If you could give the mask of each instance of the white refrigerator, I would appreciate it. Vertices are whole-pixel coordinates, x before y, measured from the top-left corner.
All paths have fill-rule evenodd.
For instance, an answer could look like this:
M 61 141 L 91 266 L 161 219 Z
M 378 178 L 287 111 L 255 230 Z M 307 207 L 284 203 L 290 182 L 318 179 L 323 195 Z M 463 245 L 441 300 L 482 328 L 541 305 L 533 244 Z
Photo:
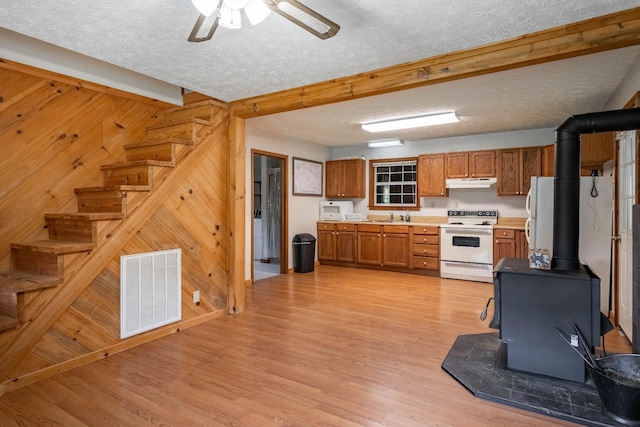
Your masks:
M 580 177 L 579 240 L 579 250 L 578 255 L 581 263 L 588 265 L 601 280 L 601 311 L 608 315 L 609 309 L 612 225 L 614 198 L 613 181 L 611 177 Z M 548 249 L 553 256 L 553 233 L 554 177 L 531 177 L 531 188 L 527 197 L 526 207 L 529 217 L 526 222 L 525 229 L 530 249 Z

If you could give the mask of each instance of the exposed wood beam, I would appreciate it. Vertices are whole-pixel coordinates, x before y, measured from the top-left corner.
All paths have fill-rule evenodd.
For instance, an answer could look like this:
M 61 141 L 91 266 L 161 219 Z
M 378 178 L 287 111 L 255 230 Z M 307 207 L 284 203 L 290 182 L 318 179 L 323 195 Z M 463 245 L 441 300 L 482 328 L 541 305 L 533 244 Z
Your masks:
M 355 75 L 231 102 L 232 116 L 248 118 L 322 105 L 429 85 L 584 55 L 640 44 L 640 7 L 534 33 L 476 48 L 468 49 Z

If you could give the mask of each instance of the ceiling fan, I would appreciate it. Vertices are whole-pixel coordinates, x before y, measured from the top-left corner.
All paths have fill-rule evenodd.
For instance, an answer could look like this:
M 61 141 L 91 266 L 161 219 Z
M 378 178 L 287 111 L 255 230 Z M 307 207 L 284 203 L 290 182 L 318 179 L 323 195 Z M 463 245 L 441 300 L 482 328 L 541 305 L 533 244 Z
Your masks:
M 339 25 L 306 6 L 296 0 L 191 0 L 200 13 L 195 25 L 188 39 L 189 42 L 200 42 L 210 40 L 219 25 L 228 28 L 240 28 L 241 18 L 240 11 L 244 10 L 250 22 L 255 25 L 265 19 L 271 10 L 275 12 L 314 35 L 322 39 L 330 38 L 336 34 L 340 28 Z

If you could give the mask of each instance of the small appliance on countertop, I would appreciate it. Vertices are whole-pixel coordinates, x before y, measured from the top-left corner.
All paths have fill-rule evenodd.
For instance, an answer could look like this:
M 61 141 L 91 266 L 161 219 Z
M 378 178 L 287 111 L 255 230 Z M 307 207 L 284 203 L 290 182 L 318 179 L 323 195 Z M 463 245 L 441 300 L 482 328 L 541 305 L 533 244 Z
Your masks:
M 347 215 L 353 213 L 353 201 L 321 201 L 319 204 L 319 220 L 334 220 L 336 221 L 345 220 Z

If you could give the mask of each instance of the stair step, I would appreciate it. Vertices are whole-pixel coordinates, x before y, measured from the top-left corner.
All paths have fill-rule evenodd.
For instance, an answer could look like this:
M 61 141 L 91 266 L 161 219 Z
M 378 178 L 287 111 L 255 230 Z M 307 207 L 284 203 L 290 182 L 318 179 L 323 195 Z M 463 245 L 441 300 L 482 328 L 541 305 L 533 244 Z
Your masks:
M 110 189 L 102 187 L 91 187 L 89 188 L 78 188 L 74 189 L 77 199 L 77 207 L 79 213 L 103 213 L 118 214 L 123 219 L 127 213 L 127 202 L 126 192 L 119 190 Z
M 159 161 L 164 161 L 169 162 L 172 166 L 175 165 L 176 159 L 176 143 L 170 142 L 162 142 L 164 143 L 146 144 L 137 144 L 126 147 L 126 155 L 128 161 L 150 160 Z
M 119 191 L 125 193 L 129 191 L 140 191 L 140 192 L 152 190 L 151 186 L 143 185 L 114 185 L 106 187 L 91 187 L 75 188 L 74 191 L 76 194 L 83 193 L 87 193 L 105 191 Z
M 11 292 L 16 293 L 43 289 L 56 286 L 62 283 L 62 279 L 60 278 L 38 275 L 28 272 L 14 270 L 0 273 L 0 292 Z
M 180 138 L 170 137 L 166 137 L 168 138 L 164 138 L 152 140 L 145 140 L 134 143 L 124 145 L 124 149 L 129 149 L 133 148 L 146 147 L 165 144 L 169 143 L 187 145 L 193 145 L 193 142 Z
M 95 243 L 97 240 L 97 220 L 92 220 L 89 216 L 90 214 L 84 214 L 88 216 L 83 216 L 77 213 L 74 217 L 70 214 L 45 214 L 45 220 L 50 240 L 79 242 L 82 243 Z
M 32 241 L 20 243 L 11 243 L 11 249 L 22 250 L 59 255 L 83 252 L 87 252 L 93 250 L 95 246 L 90 243 L 86 243 L 70 241 L 54 240 L 35 240 L 37 241 Z
M 171 138 L 175 138 L 182 139 L 191 143 L 196 143 L 197 141 L 198 130 L 203 126 L 214 126 L 214 123 L 206 120 L 193 118 L 183 122 L 169 124 L 165 124 L 148 128 L 147 129 L 147 139 L 151 140 Z
M 104 175 L 103 180 L 105 187 L 108 187 L 121 185 L 152 186 L 152 173 L 151 166 L 147 165 L 131 165 L 115 164 L 115 165 L 101 166 Z
M 79 220 L 95 221 L 116 220 L 124 218 L 124 215 L 121 213 L 109 212 L 75 212 L 71 213 L 45 214 L 45 219 Z
M 125 162 L 108 164 L 109 165 L 102 165 L 100 169 L 104 170 L 135 167 L 144 166 L 174 167 L 174 165 L 167 161 L 162 161 L 146 159 L 130 161 Z
M 179 107 L 176 107 L 165 111 L 165 120 L 169 123 L 175 123 L 183 121 L 190 118 L 196 118 L 209 121 L 213 121 L 215 119 L 215 115 L 221 106 L 223 108 L 229 108 L 228 104 L 220 101 L 210 100 L 204 100 L 202 101 L 196 102 Z
M 16 328 L 19 324 L 18 320 L 14 318 L 0 314 L 0 331 L 2 331 Z

